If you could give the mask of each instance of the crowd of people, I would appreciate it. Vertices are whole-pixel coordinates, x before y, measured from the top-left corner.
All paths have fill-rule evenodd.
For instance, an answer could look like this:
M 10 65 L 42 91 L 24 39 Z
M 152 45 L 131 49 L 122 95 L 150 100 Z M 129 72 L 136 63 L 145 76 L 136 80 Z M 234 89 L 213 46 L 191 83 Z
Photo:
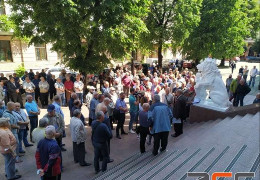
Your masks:
M 1 73 L 0 82 L 0 150 L 5 159 L 6 175 L 8 179 L 19 179 L 22 175 L 16 175 L 15 164 L 22 162 L 20 156 L 26 153 L 23 147 L 30 147 L 37 144 L 37 150 L 35 156 L 38 173 L 43 180 L 60 179 L 63 168 L 62 161 L 62 151 L 66 151 L 62 139 L 66 137 L 65 124 L 65 119 L 70 118 L 70 131 L 73 148 L 73 161 L 81 166 L 88 166 L 92 164 L 85 161 L 85 143 L 87 139 L 86 125 L 92 127 L 91 139 L 94 149 L 94 166 L 95 172 L 106 171 L 107 164 L 114 161 L 110 156 L 110 141 L 113 136 L 113 129 L 118 140 L 123 139 L 125 134 L 136 134 L 140 141 L 140 153 L 146 152 L 146 145 L 150 145 L 153 138 L 153 156 L 166 150 L 169 135 L 172 124 L 174 128 L 174 133 L 170 135 L 175 138 L 183 134 L 183 124 L 189 116 L 189 110 L 195 96 L 195 76 L 191 70 L 179 68 L 176 64 L 171 64 L 166 72 L 162 73 L 154 66 L 149 67 L 146 71 L 139 65 L 132 74 L 126 67 L 118 67 L 97 75 L 87 75 L 77 74 L 75 78 L 70 74 L 62 71 L 58 79 L 50 73 L 46 74 L 43 69 L 41 73 L 26 72 L 22 78 L 22 84 L 15 73 L 8 79 Z M 250 72 L 250 82 L 247 86 L 244 70 L 235 80 L 230 76 L 226 82 L 227 90 L 230 95 L 230 100 L 234 99 L 233 106 L 243 105 L 243 98 L 250 90 L 249 86 L 254 86 L 257 70 L 255 66 Z M 66 118 L 62 110 L 61 106 L 68 106 L 71 116 Z M 124 127 L 127 113 L 131 114 L 128 126 L 128 132 Z M 47 112 L 39 121 L 38 118 L 41 113 L 41 108 L 47 108 Z M 81 113 L 82 106 L 86 106 L 89 111 L 88 115 Z M 21 93 L 25 93 L 26 101 L 22 99 Z M 259 103 L 260 94 L 254 102 Z M 29 133 L 30 143 L 26 140 Z M 100 169 L 100 161 L 103 161 Z
M 233 106 L 237 107 L 240 103 L 240 107 L 244 105 L 244 98 L 251 90 L 250 86 L 251 87 L 254 88 L 255 82 L 256 77 L 259 72 L 255 65 L 249 72 L 248 66 L 245 66 L 245 69 L 242 65 L 240 69 L 239 68 L 239 73 L 235 79 L 232 78 L 232 73 L 226 80 L 226 85 L 227 91 L 229 95 L 229 100 L 232 101 L 233 99 Z M 250 76 L 249 82 L 247 85 L 247 81 L 248 73 Z M 257 96 L 256 99 L 257 101 Z

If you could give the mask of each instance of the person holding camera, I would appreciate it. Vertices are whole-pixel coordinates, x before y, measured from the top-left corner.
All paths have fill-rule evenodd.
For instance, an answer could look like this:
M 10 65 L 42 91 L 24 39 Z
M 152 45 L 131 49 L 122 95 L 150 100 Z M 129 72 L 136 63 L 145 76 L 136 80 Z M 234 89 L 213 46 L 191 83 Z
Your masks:
M 136 95 L 135 94 L 136 92 L 134 88 L 131 88 L 130 91 L 129 101 L 130 107 L 130 117 L 129 128 L 129 132 L 134 134 L 136 132 L 134 131 L 133 130 L 133 124 L 136 120 L 138 112 L 139 98 L 134 96 Z

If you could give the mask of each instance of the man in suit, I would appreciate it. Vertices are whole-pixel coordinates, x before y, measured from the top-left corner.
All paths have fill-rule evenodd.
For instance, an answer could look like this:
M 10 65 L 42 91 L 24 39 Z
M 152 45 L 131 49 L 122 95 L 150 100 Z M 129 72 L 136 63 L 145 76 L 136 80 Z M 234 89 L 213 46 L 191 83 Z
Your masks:
M 21 104 L 21 108 L 24 108 L 22 101 L 21 93 L 20 92 L 19 88 L 15 82 L 15 81 L 14 77 L 11 77 L 9 82 L 7 84 L 7 89 L 9 96 L 11 99 L 11 101 L 15 102 L 19 102 Z
M 174 106 L 174 110 L 173 108 L 174 114 L 173 112 L 174 117 L 178 122 L 177 121 L 174 125 L 175 134 L 170 135 L 173 137 L 177 137 L 183 133 L 183 121 L 185 120 L 186 114 L 185 115 L 186 111 L 185 112 L 187 99 L 183 94 L 183 91 L 179 89 L 179 90 L 176 91 L 176 100 Z
M 50 95 L 50 99 L 51 101 L 56 94 L 56 90 L 55 86 L 54 86 L 56 82 L 55 75 L 51 75 L 53 76 L 49 79 L 48 84 L 49 82 L 49 91 Z
M 94 165 L 96 174 L 100 172 L 100 170 L 99 161 L 101 156 L 103 157 L 102 164 L 102 169 L 101 169 L 103 172 L 107 170 L 107 164 L 109 161 L 109 152 L 107 142 L 112 136 L 111 132 L 105 123 L 103 123 L 105 116 L 103 112 L 102 111 L 98 111 L 96 115 L 96 120 L 92 122 L 92 138 L 91 136 L 93 147 L 94 145 Z

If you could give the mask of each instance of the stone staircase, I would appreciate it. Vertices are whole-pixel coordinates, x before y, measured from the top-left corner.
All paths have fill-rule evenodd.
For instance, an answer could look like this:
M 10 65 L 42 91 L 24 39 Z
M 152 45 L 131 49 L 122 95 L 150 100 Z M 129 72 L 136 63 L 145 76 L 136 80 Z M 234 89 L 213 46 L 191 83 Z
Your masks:
M 236 116 L 233 118 L 228 117 L 222 120 L 221 119 L 201 123 L 187 124 L 183 135 L 176 138 L 172 144 L 168 146 L 166 152 L 160 153 L 156 156 L 152 155 L 151 151 L 147 151 L 145 154 L 136 153 L 131 156 L 122 162 L 102 173 L 94 177 L 93 180 L 141 180 L 145 179 L 150 180 L 174 180 L 197 179 L 194 177 L 187 177 L 187 172 L 206 172 L 211 175 L 214 172 L 233 172 L 233 180 L 235 172 L 255 172 L 256 177 L 250 179 L 259 180 L 259 166 L 260 162 L 259 145 L 259 126 L 260 112 L 254 114 L 248 114 L 244 116 Z M 225 178 L 218 178 L 222 180 Z M 245 179 L 249 180 L 250 178 Z

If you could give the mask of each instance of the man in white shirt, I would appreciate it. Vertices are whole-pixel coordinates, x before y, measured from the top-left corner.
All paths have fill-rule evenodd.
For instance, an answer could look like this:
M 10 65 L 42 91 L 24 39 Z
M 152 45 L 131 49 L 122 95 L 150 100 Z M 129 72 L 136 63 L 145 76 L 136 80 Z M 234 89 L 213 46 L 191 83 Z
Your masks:
M 252 87 L 254 87 L 256 75 L 258 74 L 258 70 L 255 65 L 252 70 L 251 68 L 250 75 L 250 79 L 249 84 L 249 88 L 252 82 Z
M 71 118 L 70 123 L 71 136 L 73 144 L 73 150 L 74 162 L 80 164 L 80 166 L 88 166 L 92 165 L 90 163 L 86 163 L 85 158 L 85 142 L 87 138 L 87 134 L 86 129 L 84 126 L 84 125 L 80 119 L 81 113 L 82 112 L 78 109 L 75 109 L 73 113 L 73 117 Z
M 28 95 L 32 95 L 33 99 L 35 99 L 35 93 L 34 92 L 35 86 L 31 81 L 29 78 L 30 77 L 26 77 L 24 82 L 23 83 L 23 89 L 25 90 L 26 96 Z
M 48 125 L 48 120 L 47 118 L 43 118 L 39 120 L 39 127 L 35 128 L 32 132 L 32 138 L 35 143 L 38 144 L 39 141 L 45 138 L 45 129 Z
M 171 92 L 170 94 L 170 89 L 168 86 L 165 90 L 165 93 L 162 94 L 162 102 L 165 104 L 172 110 L 174 101 L 174 97 L 173 96 Z
M 74 88 L 76 95 L 77 93 L 78 98 L 81 102 L 82 104 L 83 102 L 83 92 L 84 84 L 80 79 L 80 74 L 78 74 L 76 78 L 76 81 L 74 83 Z
M 61 98 L 62 104 L 62 106 L 65 106 L 65 88 L 63 83 L 62 83 L 60 78 L 57 78 L 57 83 L 56 81 L 55 85 L 57 96 L 58 94 Z
M 89 91 L 87 95 L 86 96 L 86 105 L 88 108 L 89 110 L 90 108 L 90 102 L 93 97 L 93 94 L 96 88 L 93 86 L 91 86 L 87 89 L 89 89 Z

